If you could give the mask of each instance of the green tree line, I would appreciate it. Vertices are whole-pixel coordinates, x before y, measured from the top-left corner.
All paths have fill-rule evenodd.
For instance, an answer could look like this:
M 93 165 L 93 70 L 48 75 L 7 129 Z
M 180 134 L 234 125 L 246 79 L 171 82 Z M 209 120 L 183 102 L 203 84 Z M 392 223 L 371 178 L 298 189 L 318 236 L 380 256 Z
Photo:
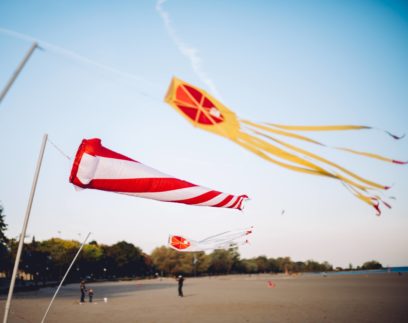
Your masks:
M 265 256 L 260 256 L 248 259 L 241 259 L 237 246 L 227 249 L 215 250 L 208 254 L 203 252 L 185 253 L 179 252 L 165 246 L 155 248 L 150 255 L 145 253 L 138 247 L 125 241 L 121 241 L 111 245 L 100 244 L 95 241 L 90 241 L 83 249 L 67 277 L 67 281 L 78 281 L 82 279 L 90 280 L 128 278 L 136 277 L 171 276 L 182 274 L 190 276 L 229 274 L 284 273 L 313 272 L 327 272 L 333 270 L 333 266 L 327 262 L 320 263 L 314 260 L 300 261 L 294 261 L 289 257 L 269 258 Z M 21 261 L 19 266 L 20 272 L 25 274 L 37 284 L 60 280 L 66 271 L 80 247 L 80 242 L 73 240 L 67 240 L 56 238 L 40 241 L 33 238 L 31 242 L 24 245 Z M 8 279 L 11 275 L 18 244 L 15 239 L 8 239 L 5 234 L 7 228 L 4 219 L 3 209 L 0 204 L 0 272 Z M 377 269 L 383 266 L 374 260 L 363 264 L 362 269 Z

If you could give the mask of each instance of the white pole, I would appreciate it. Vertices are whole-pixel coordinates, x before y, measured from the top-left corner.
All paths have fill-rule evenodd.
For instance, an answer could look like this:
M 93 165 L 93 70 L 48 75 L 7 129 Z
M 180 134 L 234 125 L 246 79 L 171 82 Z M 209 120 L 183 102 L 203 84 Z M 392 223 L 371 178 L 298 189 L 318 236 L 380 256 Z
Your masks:
M 42 323 L 44 322 L 47 315 L 51 307 L 53 302 L 57 295 L 65 279 L 74 263 L 76 259 L 80 253 L 82 249 L 85 244 L 91 233 L 92 232 L 89 232 L 79 249 L 76 254 L 68 269 L 65 274 L 60 283 L 47 309 L 41 322 Z
M 41 167 L 43 157 L 46 145 L 48 135 L 44 133 L 42 144 L 39 155 L 36 168 L 31 190 L 27 207 L 24 221 L 22 231 L 20 235 L 19 243 L 17 252 L 13 271 L 9 289 L 7 301 L 6 302 L 3 323 L 7 323 L 10 306 L 14 288 L 17 273 L 25 237 L 32 205 L 38 179 Z
M 28 60 L 31 56 L 35 49 L 38 48 L 38 43 L 34 42 L 27 53 L 26 54 L 23 59 L 20 63 L 10 79 L 3 90 L 2 91 L 0 95 L 0 103 L 1 103 L 7 93 L 25 65 Z

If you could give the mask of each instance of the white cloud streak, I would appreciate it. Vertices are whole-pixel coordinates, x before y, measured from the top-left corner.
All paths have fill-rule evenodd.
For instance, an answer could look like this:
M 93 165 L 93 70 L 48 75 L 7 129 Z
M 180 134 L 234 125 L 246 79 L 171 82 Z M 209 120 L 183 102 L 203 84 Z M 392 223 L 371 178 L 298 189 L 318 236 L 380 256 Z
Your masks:
M 167 0 L 158 0 L 156 4 L 156 9 L 163 21 L 167 32 L 174 43 L 180 52 L 189 60 L 191 65 L 194 72 L 201 81 L 206 85 L 213 95 L 220 97 L 220 96 L 212 80 L 211 80 L 203 69 L 203 62 L 201 58 L 197 49 L 188 45 L 183 41 L 181 40 L 173 26 L 170 16 L 168 12 L 164 10 L 163 5 Z

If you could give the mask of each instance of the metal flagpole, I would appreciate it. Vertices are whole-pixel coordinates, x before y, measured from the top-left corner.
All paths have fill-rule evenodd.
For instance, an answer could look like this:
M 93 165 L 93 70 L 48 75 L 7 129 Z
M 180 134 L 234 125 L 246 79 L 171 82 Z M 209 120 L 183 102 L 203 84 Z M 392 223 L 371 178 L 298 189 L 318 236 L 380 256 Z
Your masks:
M 10 79 L 3 90 L 2 91 L 0 95 L 0 103 L 1 103 L 7 93 L 25 65 L 28 60 L 31 56 L 35 49 L 39 47 L 38 43 L 34 42 L 27 53 L 23 59 L 20 63 Z
M 89 232 L 79 249 L 76 254 L 68 269 L 65 274 L 60 283 L 47 309 L 41 322 L 42 323 L 44 322 L 47 315 L 51 307 L 53 302 L 57 295 L 65 279 L 74 263 L 76 259 L 80 253 L 82 249 L 85 244 L 91 233 L 92 232 Z
M 44 134 L 41 148 L 37 163 L 34 177 L 31 190 L 27 207 L 24 221 L 22 231 L 20 235 L 19 243 L 17 252 L 13 271 L 9 289 L 8 296 L 6 303 L 5 308 L 3 323 L 7 323 L 10 306 L 13 292 L 17 273 L 20 260 L 25 237 L 32 205 L 38 179 L 41 167 L 43 157 L 45 149 L 48 136 L 47 134 Z

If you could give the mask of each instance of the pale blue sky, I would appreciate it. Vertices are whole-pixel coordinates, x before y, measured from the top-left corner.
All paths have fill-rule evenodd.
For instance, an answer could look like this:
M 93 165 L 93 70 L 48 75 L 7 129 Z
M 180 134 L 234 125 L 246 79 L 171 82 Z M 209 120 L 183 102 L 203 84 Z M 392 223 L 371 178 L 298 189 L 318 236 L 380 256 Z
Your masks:
M 68 239 L 78 239 L 89 231 L 98 242 L 111 244 L 121 240 L 129 241 L 150 253 L 154 247 L 166 244 L 168 233 L 180 233 L 198 239 L 230 229 L 255 225 L 251 244 L 239 248 L 243 258 L 264 255 L 270 257 L 289 256 L 296 260 L 328 261 L 336 266 L 360 265 L 365 261 L 375 259 L 386 265 L 408 265 L 408 177 L 407 166 L 390 165 L 333 151 L 321 151 L 328 157 L 367 177 L 385 184 L 392 184 L 393 208 L 376 217 L 373 210 L 353 197 L 339 182 L 291 172 L 269 163 L 222 138 L 194 128 L 162 100 L 173 75 L 210 91 L 209 85 L 192 66 L 189 58 L 181 53 L 156 7 L 156 1 L 0 1 L 0 88 L 4 86 L 30 45 L 29 41 L 10 36 L 3 29 L 11 30 L 41 40 L 45 51 L 37 50 L 0 106 L 1 135 L 0 200 L 5 208 L 8 236 L 13 237 L 20 233 L 43 133 L 72 157 L 83 138 L 100 137 L 105 146 L 174 176 L 215 189 L 237 194 L 245 193 L 252 197 L 244 212 L 157 202 L 88 189 L 78 193 L 68 181 L 71 164 L 52 145 L 47 146 L 27 233 L 41 240 L 56 236 Z M 260 122 L 309 125 L 322 124 L 363 124 L 385 129 L 401 134 L 408 131 L 408 5 L 401 1 L 190 1 L 170 0 L 161 5 L 171 20 L 171 27 L 180 43 L 194 49 L 201 60 L 199 69 L 213 85 L 222 101 L 242 118 Z M 371 151 L 403 160 L 408 160 L 408 139 L 394 141 L 380 131 L 346 133 L 310 134 L 313 138 L 330 144 Z M 79 60 L 46 44 L 59 46 L 119 72 L 114 72 Z

